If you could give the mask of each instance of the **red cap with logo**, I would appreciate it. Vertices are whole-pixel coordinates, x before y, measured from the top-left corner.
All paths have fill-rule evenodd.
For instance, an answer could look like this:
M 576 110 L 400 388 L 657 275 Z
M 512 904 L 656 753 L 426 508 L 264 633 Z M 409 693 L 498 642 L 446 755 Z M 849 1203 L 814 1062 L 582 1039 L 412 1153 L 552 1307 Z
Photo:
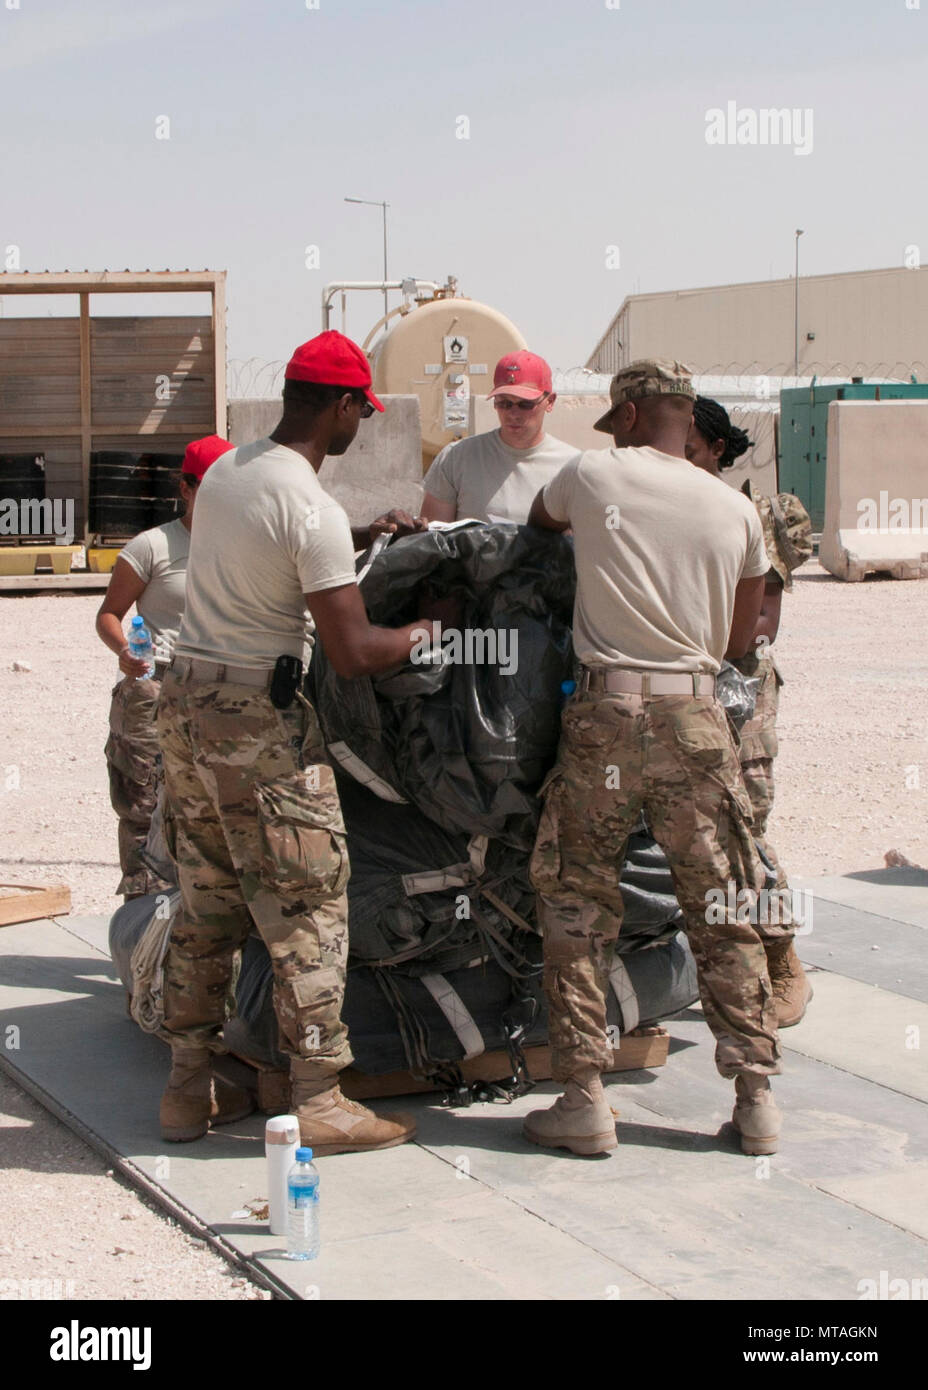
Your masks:
M 311 382 L 319 384 L 363 389 L 367 399 L 378 411 L 384 411 L 385 407 L 370 389 L 372 379 L 367 357 L 358 345 L 336 330 L 328 330 L 303 344 L 295 350 L 285 370 L 285 379 Z
M 520 350 L 503 356 L 494 370 L 494 389 L 489 393 L 488 400 L 497 395 L 510 395 L 536 401 L 552 391 L 552 379 L 550 367 L 542 358 L 526 350 Z
M 201 482 L 205 473 L 215 460 L 236 446 L 215 434 L 191 442 L 186 448 L 181 469 L 182 474 L 191 474 Z

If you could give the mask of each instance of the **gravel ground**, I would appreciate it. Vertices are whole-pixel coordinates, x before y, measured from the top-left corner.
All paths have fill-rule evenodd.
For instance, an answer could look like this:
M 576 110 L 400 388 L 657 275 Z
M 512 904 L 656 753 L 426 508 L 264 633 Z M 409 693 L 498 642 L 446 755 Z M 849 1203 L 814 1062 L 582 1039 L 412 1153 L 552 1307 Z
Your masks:
M 0 1208 L 0 1299 L 151 1300 L 265 1300 L 272 1296 L 149 1203 L 76 1136 L 0 1072 L 0 1126 L 3 1155 L 3 1202 Z
M 787 871 L 802 876 L 881 868 L 889 850 L 928 867 L 928 726 L 925 707 L 928 656 L 917 643 L 928 628 L 928 583 L 872 579 L 860 584 L 842 584 L 810 560 L 795 576 L 794 592 L 784 597 L 781 633 L 775 651 L 786 685 L 782 692 L 776 804 L 770 834 Z M 69 883 L 74 914 L 109 913 L 119 904 L 115 822 L 109 803 L 103 754 L 110 690 L 117 677 L 115 660 L 95 637 L 93 625 L 99 594 L 0 595 L 0 880 Z M 260 1298 L 264 1293 L 106 1172 L 98 1156 L 9 1082 L 0 1076 L 0 1119 L 7 1158 L 0 1232 L 0 1278 L 74 1280 L 74 1298 Z M 12 671 L 14 661 L 26 662 L 31 670 Z

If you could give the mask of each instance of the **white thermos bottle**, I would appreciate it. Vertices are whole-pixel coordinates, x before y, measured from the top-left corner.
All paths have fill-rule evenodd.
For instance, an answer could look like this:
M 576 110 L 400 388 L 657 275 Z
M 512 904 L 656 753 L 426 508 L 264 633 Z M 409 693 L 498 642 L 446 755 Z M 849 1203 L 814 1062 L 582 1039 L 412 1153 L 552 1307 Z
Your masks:
M 265 1137 L 269 1214 L 269 1230 L 272 1235 L 287 1236 L 287 1177 L 296 1160 L 296 1151 L 300 1144 L 299 1118 L 290 1114 L 269 1118 L 266 1124 Z

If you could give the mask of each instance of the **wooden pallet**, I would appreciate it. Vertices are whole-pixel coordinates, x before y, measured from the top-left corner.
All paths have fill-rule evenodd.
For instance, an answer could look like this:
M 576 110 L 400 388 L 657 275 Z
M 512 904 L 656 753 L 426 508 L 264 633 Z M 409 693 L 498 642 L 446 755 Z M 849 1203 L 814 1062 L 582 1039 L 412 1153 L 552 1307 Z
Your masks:
M 68 914 L 71 909 L 70 889 L 65 885 L 51 885 L 47 886 L 0 884 L 0 927 L 43 918 Z
M 442 1086 L 415 1079 L 407 1070 L 372 1076 L 349 1067 L 341 1073 L 340 1083 L 343 1094 L 356 1101 L 441 1091 Z M 666 1064 L 669 1048 L 669 1034 L 662 1026 L 639 1028 L 621 1038 L 621 1049 L 614 1051 L 611 1072 L 658 1067 Z M 287 1114 L 290 1103 L 288 1074 L 276 1068 L 237 1053 L 236 1058 L 253 1070 L 259 1108 L 269 1114 Z M 506 1051 L 493 1051 L 459 1064 L 466 1082 L 501 1080 L 513 1071 Z M 543 1081 L 551 1078 L 550 1049 L 547 1045 L 525 1048 L 528 1071 L 534 1081 Z

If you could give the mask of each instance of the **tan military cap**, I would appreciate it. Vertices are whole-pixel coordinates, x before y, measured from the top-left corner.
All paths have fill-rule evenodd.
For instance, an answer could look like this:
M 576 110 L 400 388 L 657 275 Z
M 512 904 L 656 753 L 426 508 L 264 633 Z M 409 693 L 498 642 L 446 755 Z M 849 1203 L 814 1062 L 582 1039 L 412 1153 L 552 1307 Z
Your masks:
M 649 396 L 680 395 L 695 401 L 696 393 L 692 383 L 692 370 L 682 363 L 666 359 L 642 359 L 628 365 L 615 374 L 610 384 L 611 409 L 594 424 L 594 429 L 608 434 L 612 433 L 611 418 L 614 411 L 620 404 Z
M 748 480 L 741 489 L 757 506 L 770 565 L 781 580 L 787 592 L 792 589 L 791 572 L 803 564 L 813 553 L 811 520 L 800 499 L 792 494 L 784 493 L 768 496 L 763 494 Z

